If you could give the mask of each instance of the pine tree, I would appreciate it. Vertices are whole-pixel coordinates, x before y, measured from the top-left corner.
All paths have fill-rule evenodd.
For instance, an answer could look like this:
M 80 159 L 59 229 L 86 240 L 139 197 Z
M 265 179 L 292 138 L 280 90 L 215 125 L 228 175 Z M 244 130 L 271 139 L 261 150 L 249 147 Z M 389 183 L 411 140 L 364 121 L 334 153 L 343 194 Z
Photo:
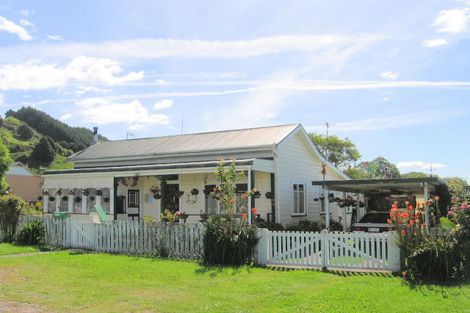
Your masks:
M 30 159 L 30 164 L 32 167 L 47 166 L 51 164 L 54 159 L 55 155 L 55 146 L 54 142 L 51 138 L 47 137 L 43 137 L 39 142 L 34 148 L 31 154 Z

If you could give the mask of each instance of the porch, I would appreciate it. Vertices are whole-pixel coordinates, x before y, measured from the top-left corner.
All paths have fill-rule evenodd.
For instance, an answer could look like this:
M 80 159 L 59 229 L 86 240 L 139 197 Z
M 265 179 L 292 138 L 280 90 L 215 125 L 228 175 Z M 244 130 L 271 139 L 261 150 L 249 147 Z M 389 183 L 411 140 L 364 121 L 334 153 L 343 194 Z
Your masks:
M 49 171 L 45 174 L 43 196 L 45 213 L 66 212 L 76 219 L 87 220 L 98 220 L 97 216 L 93 214 L 95 205 L 99 204 L 105 212 L 107 220 L 138 220 L 148 216 L 159 222 L 161 213 L 166 209 L 172 212 L 179 211 L 184 214 L 184 221 L 190 223 L 196 223 L 208 215 L 221 214 L 218 201 L 210 196 L 210 192 L 218 184 L 215 174 L 219 161 L 205 161 L 201 162 L 171 163 L 139 166 L 129 166 L 73 169 L 74 170 Z M 274 168 L 272 160 L 260 159 L 244 159 L 235 161 L 237 170 L 245 173 L 244 177 L 237 182 L 236 187 L 238 194 L 236 204 L 238 214 L 246 213 L 250 217 L 252 208 L 256 208 L 258 216 L 267 220 L 272 220 L 275 215 L 274 186 Z M 241 193 L 257 188 L 259 193 L 246 199 L 241 198 Z M 233 161 L 224 161 L 227 166 Z

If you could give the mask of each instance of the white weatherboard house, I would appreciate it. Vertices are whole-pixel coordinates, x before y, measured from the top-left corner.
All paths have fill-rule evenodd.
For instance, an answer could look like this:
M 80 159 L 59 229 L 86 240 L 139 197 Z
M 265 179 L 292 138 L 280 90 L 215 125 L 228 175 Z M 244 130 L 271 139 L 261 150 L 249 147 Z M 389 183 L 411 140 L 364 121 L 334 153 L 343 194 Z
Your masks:
M 70 170 L 52 170 L 45 173 L 43 195 L 46 213 L 67 212 L 75 219 L 90 219 L 92 209 L 97 202 L 106 210 L 108 220 L 133 219 L 151 216 L 158 220 L 163 209 L 188 213 L 188 222 L 199 222 L 202 213 L 220 214 L 217 201 L 208 194 L 217 183 L 215 174 L 219 160 L 236 160 L 237 169 L 246 173 L 245 177 L 238 182 L 236 188 L 240 192 L 257 188 L 260 192 L 258 197 L 252 196 L 247 201 L 238 196 L 237 205 L 256 209 L 261 218 L 284 224 L 292 224 L 304 219 L 322 221 L 321 202 L 313 200 L 322 194 L 322 187 L 312 185 L 312 181 L 322 180 L 322 162 L 327 166 L 326 180 L 340 180 L 349 179 L 342 172 L 324 160 L 315 148 L 301 124 L 276 126 L 127 140 L 122 140 L 97 143 L 69 158 L 76 166 Z M 330 206 L 334 219 L 335 206 Z

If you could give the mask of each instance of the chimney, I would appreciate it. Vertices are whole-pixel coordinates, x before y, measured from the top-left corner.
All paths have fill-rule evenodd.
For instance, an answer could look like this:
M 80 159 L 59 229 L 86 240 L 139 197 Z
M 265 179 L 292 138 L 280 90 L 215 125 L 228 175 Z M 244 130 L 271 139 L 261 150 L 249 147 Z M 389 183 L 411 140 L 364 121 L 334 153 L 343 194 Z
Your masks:
M 93 127 L 93 144 L 97 144 L 98 142 L 98 127 L 94 126 L 96 127 Z

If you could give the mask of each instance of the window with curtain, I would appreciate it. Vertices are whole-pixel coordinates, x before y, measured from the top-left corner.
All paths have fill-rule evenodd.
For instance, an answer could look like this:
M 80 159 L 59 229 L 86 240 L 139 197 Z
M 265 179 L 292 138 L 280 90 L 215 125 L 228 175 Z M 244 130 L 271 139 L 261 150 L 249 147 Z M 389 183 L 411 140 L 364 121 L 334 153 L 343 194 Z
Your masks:
M 305 209 L 305 184 L 293 184 L 293 211 L 294 215 L 300 215 L 305 214 L 306 210 Z
M 208 193 L 212 191 L 216 186 L 214 185 L 206 185 L 205 188 L 206 191 L 205 196 L 205 212 L 208 214 L 218 214 L 219 209 L 219 205 L 218 200 L 212 197 Z

